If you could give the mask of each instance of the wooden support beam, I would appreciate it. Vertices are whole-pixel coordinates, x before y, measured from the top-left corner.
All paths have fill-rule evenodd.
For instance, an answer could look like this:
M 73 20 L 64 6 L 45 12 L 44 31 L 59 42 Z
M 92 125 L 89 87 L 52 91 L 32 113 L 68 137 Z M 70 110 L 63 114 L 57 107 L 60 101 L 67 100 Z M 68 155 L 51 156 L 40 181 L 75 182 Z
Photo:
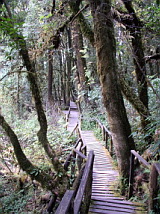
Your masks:
M 81 158 L 86 159 L 87 158 L 83 153 L 75 149 L 73 149 L 75 153 L 76 152 Z
M 133 153 L 131 153 L 130 158 L 130 165 L 129 180 L 129 187 L 128 198 L 131 198 L 133 195 L 133 185 L 134 171 L 134 161 L 135 155 L 134 157 Z
M 131 152 L 134 156 L 138 158 L 139 161 L 143 164 L 145 165 L 143 166 L 147 166 L 145 167 L 150 168 L 150 164 L 143 158 L 134 150 L 131 150 Z
M 68 212 L 71 214 L 73 214 L 72 203 L 72 202 L 74 195 L 75 191 L 73 190 L 67 190 L 65 194 L 62 199 L 62 200 L 55 213 L 56 214 L 68 214 Z

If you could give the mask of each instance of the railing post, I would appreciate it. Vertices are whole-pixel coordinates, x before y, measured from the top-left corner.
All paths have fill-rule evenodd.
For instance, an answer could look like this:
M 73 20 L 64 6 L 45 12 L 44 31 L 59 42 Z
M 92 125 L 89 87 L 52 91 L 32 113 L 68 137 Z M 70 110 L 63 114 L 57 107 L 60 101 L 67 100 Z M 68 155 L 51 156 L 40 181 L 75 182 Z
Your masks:
M 108 134 L 105 130 L 105 147 L 107 150 L 108 142 Z
M 77 155 L 77 164 L 79 172 L 81 169 L 82 161 L 82 157 L 79 155 Z M 80 147 L 79 151 L 82 152 L 82 150 L 81 149 L 83 144 L 82 141 L 78 144 L 80 144 L 79 147 Z
M 87 147 L 85 145 L 84 150 L 84 154 L 86 157 L 87 153 Z
M 103 125 L 102 126 L 102 140 L 105 141 L 105 129 Z
M 110 137 L 110 146 L 109 151 L 111 156 L 113 156 L 113 144 L 112 137 Z
M 131 149 L 130 161 L 130 165 L 129 180 L 129 191 L 128 198 L 131 198 L 133 195 L 133 183 L 134 169 L 134 160 L 135 156 L 132 154 L 132 150 Z
M 76 157 L 76 153 L 77 152 L 73 151 L 72 159 L 71 168 L 71 180 L 74 179 L 75 175 L 75 167 Z
M 149 211 L 151 211 L 151 210 L 155 212 L 156 213 L 158 213 L 157 210 L 158 212 L 158 208 L 156 206 L 158 203 L 157 194 L 158 196 L 158 175 L 159 177 L 158 168 L 160 171 L 160 163 L 154 163 L 151 167 L 149 182 L 149 190 L 150 194 L 149 199 Z

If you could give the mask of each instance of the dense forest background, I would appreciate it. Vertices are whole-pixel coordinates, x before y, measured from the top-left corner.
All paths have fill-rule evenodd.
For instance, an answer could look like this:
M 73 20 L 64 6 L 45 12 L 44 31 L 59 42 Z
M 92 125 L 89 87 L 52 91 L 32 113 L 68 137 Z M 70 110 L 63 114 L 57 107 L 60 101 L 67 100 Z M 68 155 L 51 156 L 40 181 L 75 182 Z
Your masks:
M 102 1 L 62 0 L 57 1 L 51 0 L 38 1 L 34 0 L 0 0 L 0 7 L 0 132 L 0 213 L 41 213 L 51 193 L 61 196 L 64 192 L 68 184 L 68 176 L 63 167 L 64 161 L 75 139 L 69 138 L 69 134 L 66 130 L 66 123 L 63 111 L 68 109 L 71 100 L 76 102 L 83 119 L 82 129 L 94 129 L 93 118 L 97 118 L 110 129 L 113 134 L 116 160 L 122 176 L 127 179 L 128 169 L 129 149 L 136 149 L 147 161 L 154 161 L 159 159 L 160 147 L 160 66 L 160 47 L 159 43 L 160 21 L 160 13 L 159 0 L 152 1 L 148 0 L 144 1 L 138 0 L 129 1 L 123 0 Z M 29 175 L 34 182 L 30 181 Z M 44 188 L 47 193 L 44 195 Z

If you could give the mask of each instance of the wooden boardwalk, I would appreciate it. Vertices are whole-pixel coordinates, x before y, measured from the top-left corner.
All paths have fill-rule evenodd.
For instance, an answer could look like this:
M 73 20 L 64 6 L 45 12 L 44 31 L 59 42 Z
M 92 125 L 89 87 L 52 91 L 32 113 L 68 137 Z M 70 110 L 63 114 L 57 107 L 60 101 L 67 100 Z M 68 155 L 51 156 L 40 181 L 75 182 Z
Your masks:
M 112 159 L 109 153 L 95 137 L 93 131 L 81 131 L 82 140 L 87 145 L 87 151 L 93 150 L 95 155 L 94 163 L 93 168 L 93 180 L 91 202 L 89 212 L 89 214 L 97 214 L 95 213 L 104 214 L 122 214 L 124 213 L 128 214 L 133 213 L 142 214 L 147 213 L 143 204 L 127 201 L 119 195 L 117 188 L 118 177 L 119 175 L 118 170 L 114 166 Z M 73 104 L 74 108 L 71 108 L 71 111 L 69 119 L 68 130 L 71 131 L 73 130 L 78 121 L 79 114 L 76 108 Z
M 71 101 L 70 104 L 70 112 L 68 120 L 67 129 L 69 132 L 72 132 L 76 125 L 78 124 L 79 120 L 79 114 L 78 109 L 75 103 Z M 63 114 L 64 112 L 67 116 L 68 112 L 69 111 L 63 111 Z
M 86 143 L 88 151 L 93 150 L 95 155 L 93 170 L 93 178 L 91 203 L 89 213 L 109 214 L 136 213 L 146 213 L 141 203 L 134 203 L 127 201 L 122 197 L 119 194 L 117 188 L 118 177 L 119 175 L 118 170 L 114 167 L 112 159 L 109 153 L 95 137 L 92 131 L 83 131 L 81 132 L 83 141 Z

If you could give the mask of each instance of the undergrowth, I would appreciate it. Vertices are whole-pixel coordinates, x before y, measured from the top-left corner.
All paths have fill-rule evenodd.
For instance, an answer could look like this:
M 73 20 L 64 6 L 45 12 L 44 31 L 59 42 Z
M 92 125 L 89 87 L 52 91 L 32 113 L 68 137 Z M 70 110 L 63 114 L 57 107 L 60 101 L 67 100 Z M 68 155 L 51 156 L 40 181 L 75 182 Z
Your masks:
M 0 151 L 1 149 L 0 158 L 0 212 L 5 214 L 10 213 L 22 214 L 20 213 L 41 213 L 46 208 L 46 204 L 49 202 L 48 199 L 44 203 L 41 199 L 44 194 L 49 194 L 49 199 L 52 194 L 42 188 L 37 182 L 31 181 L 29 177 L 19 168 L 12 146 L 2 130 L 0 128 Z M 51 174 L 53 170 L 50 162 L 37 138 L 37 133 L 39 129 L 39 125 L 37 121 L 37 116 L 34 111 L 29 114 L 27 120 L 23 118 L 17 120 L 12 123 L 12 127 L 15 132 L 16 133 L 21 144 L 21 146 L 28 159 L 34 164 L 38 166 L 39 168 L 48 172 Z M 75 137 L 69 138 L 69 133 L 66 131 L 65 122 L 61 116 L 59 121 L 56 125 L 52 123 L 51 119 L 52 118 L 48 117 L 48 139 L 51 145 L 55 151 L 62 164 L 63 164 L 75 141 Z

